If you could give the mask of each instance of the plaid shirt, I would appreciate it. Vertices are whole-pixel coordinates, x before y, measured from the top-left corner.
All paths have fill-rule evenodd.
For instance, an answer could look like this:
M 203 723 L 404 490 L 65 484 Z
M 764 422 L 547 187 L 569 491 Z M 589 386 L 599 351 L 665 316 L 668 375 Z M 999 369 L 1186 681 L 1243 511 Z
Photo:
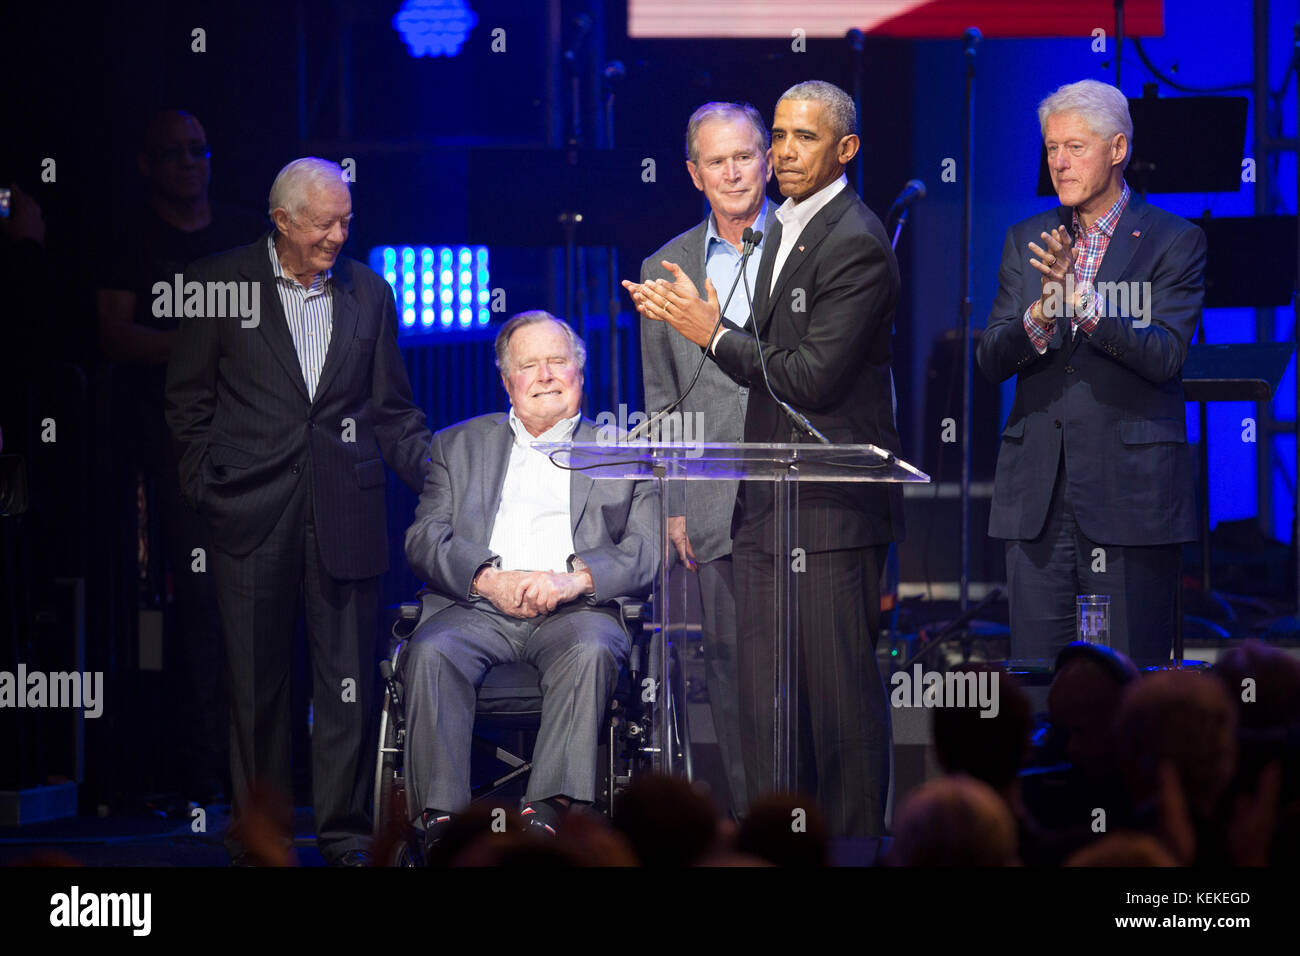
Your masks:
M 1121 195 L 1114 205 L 1088 229 L 1083 229 L 1076 209 L 1073 214 L 1072 228 L 1074 261 L 1074 289 L 1079 292 L 1090 292 L 1118 222 L 1130 198 L 1131 192 L 1125 181 Z M 1095 330 L 1099 320 L 1095 296 L 1089 296 L 1087 306 L 1072 317 L 1072 330 L 1076 332 L 1080 330 L 1089 335 Z M 1031 317 L 1032 303 L 1022 317 L 1026 332 L 1039 354 L 1045 354 L 1051 336 L 1050 331 L 1042 329 Z

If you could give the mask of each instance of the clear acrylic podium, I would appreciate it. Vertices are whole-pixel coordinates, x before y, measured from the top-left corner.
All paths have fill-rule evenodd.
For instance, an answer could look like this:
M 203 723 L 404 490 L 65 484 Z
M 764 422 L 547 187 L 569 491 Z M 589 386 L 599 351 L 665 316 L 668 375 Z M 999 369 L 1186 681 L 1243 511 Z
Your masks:
M 533 442 L 532 447 L 548 455 L 557 466 L 584 471 L 595 480 L 653 480 L 657 484 L 661 559 L 655 590 L 655 612 L 663 630 L 655 666 L 659 688 L 668 674 L 669 576 L 672 560 L 668 535 L 667 483 L 671 481 L 754 480 L 774 482 L 773 515 L 774 598 L 772 613 L 775 664 L 773 745 L 774 789 L 787 791 L 794 788 L 797 756 L 795 749 L 798 682 L 797 610 L 792 549 L 798 538 L 798 486 L 800 482 L 929 482 L 929 476 L 885 450 L 869 444 L 818 445 L 814 444 L 647 442 L 597 442 Z M 657 706 L 654 717 L 658 741 L 656 770 L 674 773 L 669 707 Z

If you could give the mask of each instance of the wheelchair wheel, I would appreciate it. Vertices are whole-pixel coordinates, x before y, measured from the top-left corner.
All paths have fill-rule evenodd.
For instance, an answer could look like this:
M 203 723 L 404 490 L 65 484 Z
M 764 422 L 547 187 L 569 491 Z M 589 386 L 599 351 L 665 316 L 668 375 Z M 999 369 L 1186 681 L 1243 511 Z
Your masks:
M 677 645 L 673 644 L 670 649 L 669 668 L 669 681 L 667 703 L 670 709 L 670 719 L 673 739 L 666 744 L 673 748 L 673 761 L 688 781 L 694 780 L 685 675 L 681 663 Z
M 423 857 L 419 852 L 413 839 L 405 839 L 393 844 L 390 851 L 384 855 L 388 858 L 379 862 L 384 866 L 404 868 L 421 868 L 425 865 Z
M 380 716 L 379 749 L 376 770 L 373 801 L 374 835 L 379 838 L 390 827 L 404 827 L 408 825 L 405 787 L 402 772 L 402 748 L 404 743 L 390 693 L 386 689 Z

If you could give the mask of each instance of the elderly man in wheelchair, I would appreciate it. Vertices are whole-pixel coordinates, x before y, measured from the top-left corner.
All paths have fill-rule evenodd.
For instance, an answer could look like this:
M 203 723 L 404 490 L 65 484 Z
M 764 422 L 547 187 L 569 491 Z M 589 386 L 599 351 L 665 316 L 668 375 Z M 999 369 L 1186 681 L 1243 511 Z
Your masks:
M 580 415 L 585 347 L 569 325 L 545 312 L 525 312 L 505 322 L 496 340 L 496 362 L 512 406 L 509 413 L 484 415 L 441 430 L 432 440 L 426 482 L 404 546 L 412 568 L 426 581 L 420 620 L 398 661 L 405 697 L 405 772 L 408 812 L 424 826 L 426 847 L 438 840 L 454 814 L 469 804 L 471 739 L 478 689 L 491 667 L 517 661 L 531 664 L 539 671 L 543 705 L 523 813 L 530 824 L 552 831 L 567 806 L 594 801 L 598 775 L 597 745 L 609 702 L 631 646 L 621 608 L 648 595 L 658 563 L 655 490 L 648 481 L 596 481 L 580 471 L 562 469 L 530 445 L 534 441 L 595 441 L 596 428 Z

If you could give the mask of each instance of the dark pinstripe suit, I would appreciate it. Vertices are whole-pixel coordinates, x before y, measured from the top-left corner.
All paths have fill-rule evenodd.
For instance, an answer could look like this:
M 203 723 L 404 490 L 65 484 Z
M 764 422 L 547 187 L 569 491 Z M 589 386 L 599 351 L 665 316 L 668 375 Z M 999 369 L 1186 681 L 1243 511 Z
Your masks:
M 199 261 L 186 270 L 185 280 L 260 282 L 260 324 L 244 329 L 239 318 L 184 318 L 168 372 L 165 415 L 177 445 L 183 491 L 214 529 L 211 560 L 226 637 L 232 700 L 232 775 L 237 803 L 257 777 L 289 794 L 289 664 L 300 588 L 313 657 L 313 772 L 317 833 L 327 860 L 364 846 L 368 829 L 365 796 L 366 725 L 371 707 L 377 621 L 377 576 L 387 569 L 384 461 L 415 491 L 421 488 L 430 435 L 422 411 L 415 406 L 397 345 L 394 295 L 383 280 L 360 262 L 340 256 L 332 272 L 333 319 L 329 346 L 313 401 L 309 397 L 280 301 L 264 236 L 253 244 Z
M 901 493 L 897 486 L 869 483 L 803 484 L 799 488 L 798 531 L 792 545 L 807 552 L 807 569 L 796 575 L 801 678 L 800 783 L 815 793 L 836 835 L 873 836 L 882 833 L 891 740 L 888 707 L 873 651 L 879 635 L 879 576 L 889 542 L 902 538 Z M 807 223 L 768 294 L 782 229 L 777 222 L 767 238 L 754 293 L 756 322 L 773 391 L 804 413 L 834 443 L 870 443 L 897 452 L 899 441 L 893 418 L 890 379 L 892 320 L 900 285 L 897 264 L 881 222 L 847 186 Z M 768 482 L 742 482 L 734 522 L 740 674 L 747 770 L 752 798 L 771 782 L 772 675 L 770 610 L 774 584 L 772 548 L 772 486 Z M 804 441 L 766 391 L 756 345 L 749 332 L 730 327 L 717 344 L 717 363 L 751 387 L 744 436 L 746 442 Z

